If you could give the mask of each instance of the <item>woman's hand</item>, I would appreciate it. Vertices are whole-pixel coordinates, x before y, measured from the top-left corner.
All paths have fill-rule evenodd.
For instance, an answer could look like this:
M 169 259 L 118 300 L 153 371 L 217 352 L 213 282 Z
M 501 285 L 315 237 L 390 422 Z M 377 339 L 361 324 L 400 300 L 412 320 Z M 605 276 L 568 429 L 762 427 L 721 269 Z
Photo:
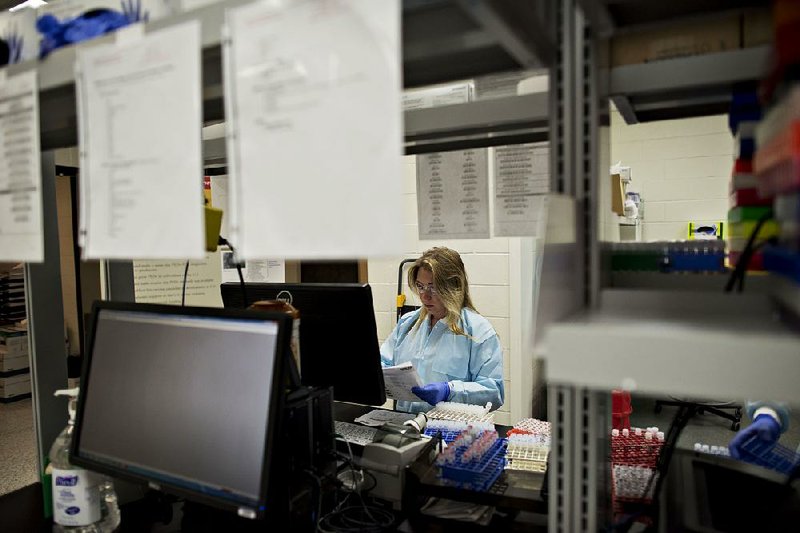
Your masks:
M 749 426 L 738 432 L 729 445 L 729 450 L 732 457 L 738 459 L 743 459 L 744 446 L 753 439 L 757 439 L 758 443 L 762 446 L 772 447 L 776 444 L 780 436 L 781 430 L 781 425 L 776 419 L 768 414 L 759 414 Z
M 436 382 L 419 387 L 412 387 L 411 391 L 423 400 L 432 405 L 435 405 L 440 402 L 445 401 L 449 398 L 450 392 L 450 385 L 446 382 Z

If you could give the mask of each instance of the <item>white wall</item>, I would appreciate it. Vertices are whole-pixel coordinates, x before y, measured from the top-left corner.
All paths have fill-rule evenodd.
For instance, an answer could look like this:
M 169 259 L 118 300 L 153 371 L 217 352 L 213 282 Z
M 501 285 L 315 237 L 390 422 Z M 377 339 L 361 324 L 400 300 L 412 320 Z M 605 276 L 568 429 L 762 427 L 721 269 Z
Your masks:
M 611 110 L 611 164 L 618 162 L 631 167 L 633 181 L 628 190 L 640 192 L 644 200 L 645 210 L 642 235 L 643 240 L 667 240 L 686 239 L 688 221 L 710 223 L 727 220 L 728 191 L 733 161 L 734 144 L 724 115 L 628 125 L 612 105 Z
M 375 305 L 379 339 L 381 343 L 390 335 L 396 321 L 396 300 L 399 264 L 402 259 L 409 258 L 415 259 L 425 250 L 434 246 L 446 246 L 459 252 L 465 264 L 473 298 L 477 310 L 490 321 L 496 330 L 503 346 L 504 358 L 505 403 L 495 415 L 495 423 L 513 425 L 511 417 L 511 365 L 513 338 L 519 338 L 520 332 L 511 330 L 511 280 L 512 262 L 518 263 L 520 259 L 514 250 L 519 250 L 518 239 L 505 238 L 422 241 L 418 240 L 418 230 L 416 184 L 416 156 L 407 156 L 405 160 L 404 197 L 404 210 L 405 256 L 395 258 L 369 259 L 368 264 L 368 281 L 372 288 Z M 404 293 L 410 300 L 409 305 L 419 305 L 404 283 Z M 489 153 L 490 185 L 493 163 L 493 151 Z

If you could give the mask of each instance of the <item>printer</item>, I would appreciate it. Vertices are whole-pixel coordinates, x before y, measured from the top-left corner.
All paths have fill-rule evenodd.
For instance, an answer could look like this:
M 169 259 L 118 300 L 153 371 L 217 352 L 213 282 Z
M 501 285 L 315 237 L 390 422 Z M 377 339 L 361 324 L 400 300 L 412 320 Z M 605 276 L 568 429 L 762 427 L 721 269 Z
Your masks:
M 366 444 L 360 457 L 356 459 L 356 463 L 375 477 L 376 485 L 371 491 L 371 495 L 390 502 L 395 509 L 399 509 L 401 503 L 405 481 L 405 467 L 416 459 L 430 441 L 430 437 L 420 433 L 417 429 L 408 425 L 399 425 L 388 423 L 382 426 L 377 432 L 373 442 Z M 435 449 L 430 452 L 435 454 Z

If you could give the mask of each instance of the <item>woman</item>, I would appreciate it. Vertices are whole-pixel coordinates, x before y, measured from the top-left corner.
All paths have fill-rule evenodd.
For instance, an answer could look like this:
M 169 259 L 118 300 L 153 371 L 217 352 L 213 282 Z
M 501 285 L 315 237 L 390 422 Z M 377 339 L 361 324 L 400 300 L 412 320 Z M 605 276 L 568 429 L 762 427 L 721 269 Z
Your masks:
M 435 247 L 426 251 L 408 270 L 408 282 L 411 289 L 418 294 L 423 305 L 418 310 L 402 315 L 391 334 L 381 346 L 382 365 L 389 366 L 411 362 L 423 380 L 425 386 L 412 388 L 412 392 L 424 401 L 416 402 L 398 401 L 396 407 L 400 411 L 421 412 L 442 401 L 484 405 L 490 401 L 494 410 L 504 403 L 503 358 L 501 343 L 491 324 L 475 310 L 470 297 L 468 283 L 464 265 L 458 253 L 445 247 Z

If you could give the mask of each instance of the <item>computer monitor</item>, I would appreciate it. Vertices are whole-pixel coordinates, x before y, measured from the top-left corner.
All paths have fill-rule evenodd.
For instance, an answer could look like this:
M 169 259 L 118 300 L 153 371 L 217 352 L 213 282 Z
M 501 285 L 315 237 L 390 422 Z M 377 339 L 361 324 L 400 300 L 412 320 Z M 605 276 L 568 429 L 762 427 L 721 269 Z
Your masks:
M 92 318 L 91 336 L 81 375 L 81 387 L 71 448 L 71 459 L 75 464 L 114 476 L 138 480 L 193 501 L 234 510 L 249 518 L 264 517 L 266 508 L 273 499 L 272 487 L 282 483 L 275 469 L 280 460 L 272 461 L 279 442 L 284 393 L 283 365 L 289 355 L 290 319 L 285 314 L 233 309 L 184 307 L 149 304 L 94 302 Z
M 664 489 L 665 505 L 665 531 L 717 533 L 764 531 L 777 532 L 796 532 L 800 523 L 800 489 L 795 485 L 790 484 L 787 475 L 755 465 L 736 460 L 731 457 L 699 453 L 686 449 L 677 449 L 671 461 Z
M 334 400 L 369 405 L 383 405 L 386 399 L 371 287 L 367 284 L 344 283 L 245 283 L 245 292 L 248 304 L 261 300 L 288 299 L 300 314 L 300 369 L 302 384 L 308 386 L 332 386 Z M 230 282 L 221 284 L 221 294 L 225 308 L 240 308 L 244 306 L 241 283 Z

